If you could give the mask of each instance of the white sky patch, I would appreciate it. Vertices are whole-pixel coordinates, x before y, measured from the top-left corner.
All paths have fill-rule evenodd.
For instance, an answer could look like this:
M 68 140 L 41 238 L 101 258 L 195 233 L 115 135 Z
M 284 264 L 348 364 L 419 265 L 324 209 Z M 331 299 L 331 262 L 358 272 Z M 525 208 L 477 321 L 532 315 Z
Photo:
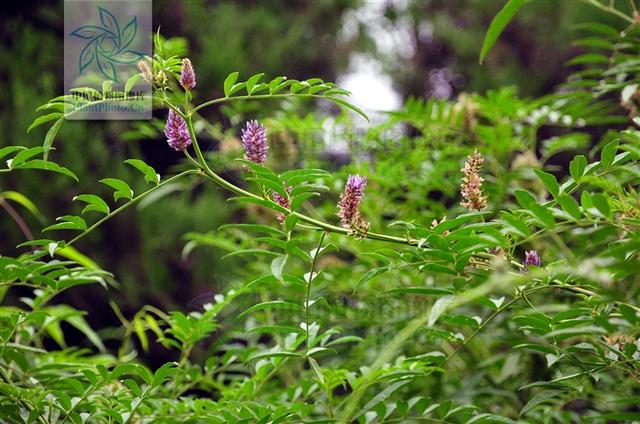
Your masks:
M 402 104 L 402 99 L 398 92 L 394 90 L 392 78 L 383 72 L 381 64 L 374 59 L 366 55 L 360 54 L 354 54 L 350 59 L 349 71 L 338 78 L 338 85 L 343 88 L 351 92 L 350 102 L 361 108 L 366 112 L 373 112 L 397 110 Z
M 395 22 L 390 21 L 384 14 L 388 6 L 400 10 L 406 8 L 406 2 L 398 0 L 388 1 L 365 1 L 359 8 L 347 12 L 343 18 L 342 27 L 340 38 L 343 42 L 353 39 L 357 34 L 358 25 L 364 25 L 375 43 L 377 51 L 390 58 L 402 61 L 412 58 L 415 54 L 415 38 L 412 30 L 413 24 L 410 17 L 406 16 L 400 18 Z M 348 71 L 339 77 L 337 83 L 342 87 L 352 92 L 351 102 L 368 113 L 373 112 L 396 110 L 402 106 L 402 99 L 393 86 L 393 80 L 384 70 L 380 62 L 370 56 L 360 53 L 353 53 L 350 58 Z M 422 32 L 429 32 L 427 28 Z

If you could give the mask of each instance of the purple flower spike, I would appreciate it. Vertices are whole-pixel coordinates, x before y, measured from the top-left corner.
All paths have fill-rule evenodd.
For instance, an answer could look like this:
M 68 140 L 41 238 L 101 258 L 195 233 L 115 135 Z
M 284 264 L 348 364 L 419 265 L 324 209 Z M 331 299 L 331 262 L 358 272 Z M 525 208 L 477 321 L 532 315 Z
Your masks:
M 183 150 L 189 146 L 192 141 L 188 131 L 187 125 L 184 119 L 174 111 L 170 109 L 165 129 L 165 136 L 167 137 L 167 141 L 170 146 L 177 151 Z
M 242 130 L 241 138 L 242 144 L 245 149 L 245 154 L 244 158 L 257 164 L 261 164 L 265 162 L 267 158 L 267 149 L 268 151 L 266 132 L 265 128 L 256 121 L 254 120 L 247 122 L 245 129 Z
M 360 214 L 359 208 L 367 182 L 367 178 L 359 175 L 349 175 L 344 191 L 341 195 L 338 205 L 339 209 L 338 215 L 341 219 L 343 227 L 348 228 L 360 224 L 362 220 Z
M 525 251 L 525 257 L 524 264 L 525 268 L 527 268 L 531 266 L 541 266 L 541 259 L 538 253 L 535 250 Z
M 193 89 L 196 85 L 196 78 L 195 74 L 194 69 L 191 62 L 187 57 L 182 60 L 182 67 L 180 83 L 185 90 Z

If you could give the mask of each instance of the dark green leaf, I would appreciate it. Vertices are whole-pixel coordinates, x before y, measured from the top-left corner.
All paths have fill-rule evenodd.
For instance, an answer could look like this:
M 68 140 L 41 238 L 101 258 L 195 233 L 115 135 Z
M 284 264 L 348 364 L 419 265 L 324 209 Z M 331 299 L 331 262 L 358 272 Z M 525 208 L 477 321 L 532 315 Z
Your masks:
M 43 115 L 35 119 L 33 123 L 31 124 L 27 130 L 28 134 L 32 129 L 52 120 L 61 118 L 63 115 L 63 113 L 55 112 L 56 113 L 52 113 L 45 115 Z
M 627 304 L 621 303 L 618 308 L 623 317 L 632 325 L 635 326 L 637 323 L 637 317 L 636 310 L 631 306 Z
M 612 217 L 608 199 L 606 195 L 599 193 L 595 193 L 597 194 L 593 194 L 591 199 L 594 206 L 604 217 L 608 218 Z
M 528 0 L 509 0 L 496 16 L 494 17 L 486 34 L 480 54 L 480 63 L 482 64 L 485 58 L 497 40 L 504 29 L 519 10 Z
M 537 199 L 527 191 L 520 189 L 514 190 L 514 194 L 519 205 L 523 208 L 527 209 L 532 204 L 537 204 Z
M 618 140 L 606 144 L 602 150 L 601 155 L 601 164 L 604 169 L 609 168 L 613 162 L 615 156 L 618 149 Z
M 354 289 L 354 291 L 358 289 L 361 285 L 375 277 L 389 270 L 388 269 L 387 267 L 381 267 L 379 268 L 373 268 L 366 272 L 360 279 L 356 285 Z
M 560 192 L 560 188 L 556 178 L 554 175 L 550 174 L 538 169 L 533 170 L 543 183 L 548 190 L 554 197 L 558 196 Z
M 582 216 L 579 206 L 576 200 L 570 195 L 562 193 L 564 194 L 558 196 L 557 201 L 561 205 L 562 209 L 566 212 L 573 218 L 577 220 L 581 218 Z
M 36 169 L 54 172 L 67 176 L 77 181 L 79 180 L 76 175 L 68 169 L 57 164 L 53 162 L 45 161 L 41 159 L 35 159 L 27 162 L 23 163 L 16 167 L 16 169 Z
M 339 105 L 352 110 L 361 116 L 366 120 L 369 121 L 369 119 L 365 112 L 359 108 L 352 104 L 342 99 L 335 97 L 329 96 L 325 94 L 324 97 L 330 100 Z
M 258 352 L 254 354 L 250 355 L 247 361 L 253 361 L 258 359 L 275 358 L 302 358 L 303 356 L 302 354 L 294 352 L 279 351 L 275 352 Z
M 8 147 L 0 148 L 0 159 L 8 155 L 17 151 L 24 150 L 26 149 L 26 147 L 20 146 L 6 146 Z
M 47 162 L 49 152 L 52 148 L 53 142 L 65 118 L 59 118 L 50 128 L 46 133 L 44 142 L 42 147 L 44 148 L 43 160 Z
M 526 405 L 522 408 L 520 412 L 520 416 L 527 414 L 531 410 L 537 406 L 545 402 L 558 396 L 567 390 L 546 390 L 546 391 L 539 393 L 529 400 Z
M 541 222 L 544 227 L 551 229 L 555 228 L 555 220 L 552 213 L 544 206 L 536 204 L 530 204 L 529 208 L 533 216 L 534 216 Z
M 579 155 L 574 157 L 574 158 L 570 163 L 570 173 L 574 180 L 578 181 L 583 174 L 586 167 L 587 163 L 586 157 L 582 155 Z

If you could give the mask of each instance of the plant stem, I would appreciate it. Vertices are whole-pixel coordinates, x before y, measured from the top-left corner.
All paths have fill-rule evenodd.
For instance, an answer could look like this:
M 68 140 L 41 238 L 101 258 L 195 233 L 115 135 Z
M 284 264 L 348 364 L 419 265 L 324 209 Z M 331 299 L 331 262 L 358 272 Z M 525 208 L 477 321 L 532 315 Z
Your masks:
M 279 206 L 269 198 L 256 195 L 237 186 L 221 177 L 210 168 L 206 161 L 199 145 L 193 124 L 193 115 L 200 109 L 210 105 L 227 101 L 236 100 L 275 98 L 281 98 L 294 96 L 311 97 L 323 97 L 317 95 L 279 94 L 274 95 L 262 95 L 229 97 L 214 99 L 206 102 L 192 109 L 186 114 L 180 113 L 184 118 L 187 124 L 188 131 L 199 163 L 199 167 L 206 177 L 210 179 L 219 185 L 240 196 L 270 202 L 275 206 Z M 353 231 L 349 229 L 333 225 L 313 218 L 307 215 L 294 211 L 290 211 L 289 213 L 299 218 L 299 220 L 317 227 L 317 230 L 327 232 L 345 235 L 352 235 Z M 421 241 L 407 237 L 400 237 L 372 232 L 368 232 L 364 235 L 370 239 L 399 244 L 414 246 L 421 246 Z M 576 190 L 580 185 L 576 182 L 574 186 L 567 192 L 570 193 Z M 196 161 L 185 151 L 186 157 L 196 164 Z M 525 239 L 527 242 L 539 234 L 537 233 Z M 610 169 L 598 175 L 603 175 L 613 170 Z M 309 229 L 310 228 L 299 223 L 299 226 Z M 554 201 L 549 202 L 549 205 L 553 205 Z M 521 241 L 517 244 L 521 244 L 525 241 Z M 478 256 L 484 256 L 479 253 Z
M 237 195 L 254 199 L 266 200 L 275 205 L 278 205 L 271 200 L 254 194 L 239 187 L 221 177 L 212 170 L 208 165 L 201 151 L 193 125 L 191 116 L 187 114 L 186 119 L 187 127 L 191 138 L 194 149 L 202 170 L 208 178 Z M 318 227 L 329 232 L 337 233 L 347 235 L 351 234 L 351 230 L 326 223 L 297 212 L 291 210 L 290 214 L 296 216 L 303 221 Z M 409 244 L 405 238 L 391 236 L 368 232 L 367 237 L 373 239 L 403 244 Z M 418 245 L 418 240 L 413 242 Z M 192 112 L 197 110 L 193 108 Z
M 320 254 L 321 248 L 327 233 L 323 232 L 313 257 L 312 261 L 310 274 L 307 283 L 305 301 L 304 305 L 305 311 L 305 324 L 306 336 L 305 353 L 305 357 L 307 356 L 309 349 L 310 345 L 309 332 L 309 311 L 310 307 L 309 305 L 311 286 L 314 276 L 317 259 Z
M 612 7 L 603 5 L 603 4 L 596 0 L 583 0 L 588 4 L 589 4 L 606 12 L 614 15 L 619 17 L 623 19 L 632 25 L 636 23 L 633 18 L 628 16 L 616 9 Z
M 24 220 L 18 212 L 2 197 L 0 197 L 0 205 L 12 218 L 14 220 L 26 239 L 31 240 L 33 239 L 33 235 L 28 226 Z
M 198 170 L 190 169 L 174 176 L 170 178 L 132 199 L 128 202 L 106 215 L 70 241 L 64 245 L 69 246 L 77 242 L 103 223 L 114 216 L 140 201 L 144 197 L 149 194 L 168 184 L 177 180 L 187 175 L 193 174 L 197 174 Z
M 313 94 L 306 94 L 286 93 L 281 94 L 274 94 L 252 95 L 248 95 L 238 96 L 219 98 L 207 101 L 193 108 L 187 115 L 189 117 L 201 109 L 215 104 L 239 100 L 253 100 L 283 98 L 295 97 L 308 98 L 331 99 L 330 97 Z
M 180 358 L 178 367 L 181 368 L 184 366 L 189 357 L 194 346 L 191 344 L 187 346 L 183 346 L 182 351 Z

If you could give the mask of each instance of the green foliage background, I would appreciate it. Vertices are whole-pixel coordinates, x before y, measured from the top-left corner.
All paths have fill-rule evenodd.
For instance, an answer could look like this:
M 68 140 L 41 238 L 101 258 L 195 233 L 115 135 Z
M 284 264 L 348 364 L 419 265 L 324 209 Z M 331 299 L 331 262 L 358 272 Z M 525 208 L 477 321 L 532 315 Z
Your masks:
M 405 14 L 411 16 L 417 29 L 422 21 L 433 23 L 433 43 L 417 43 L 418 61 L 408 60 L 400 61 L 377 52 L 368 28 L 362 25 L 355 40 L 343 43 L 338 36 L 345 13 L 353 13 L 359 3 L 355 1 L 289 3 L 285 1 L 250 2 L 245 4 L 230 1 L 212 2 L 156 1 L 154 8 L 154 20 L 166 36 L 179 36 L 172 43 L 175 54 L 189 55 L 198 66 L 199 92 L 220 96 L 222 80 L 234 70 L 246 75 L 262 72 L 274 76 L 284 73 L 293 78 L 305 78 L 312 74 L 331 81 L 346 70 L 351 52 L 369 52 L 379 57 L 393 77 L 401 94 L 421 96 L 428 88 L 423 84 L 430 69 L 453 63 L 452 70 L 465 76 L 464 92 L 473 92 L 515 84 L 523 95 L 540 95 L 563 79 L 563 62 L 571 53 L 571 23 L 597 20 L 614 20 L 576 2 L 541 2 L 525 9 L 505 34 L 484 69 L 477 65 L 477 55 L 485 28 L 500 6 L 499 2 L 409 2 L 406 10 L 400 13 L 391 4 L 386 17 L 390 26 Z M 214 206 L 220 199 L 212 192 L 199 194 L 202 213 L 191 214 L 190 196 L 172 202 L 169 210 L 162 212 L 162 204 L 139 214 L 130 213 L 107 225 L 105 232 L 94 235 L 92 241 L 104 246 L 94 259 L 106 268 L 116 272 L 125 290 L 112 294 L 133 310 L 150 300 L 166 308 L 179 307 L 172 302 L 179 289 L 181 303 L 211 289 L 209 277 L 181 264 L 182 260 L 173 253 L 180 248 L 184 228 L 202 231 L 216 227 L 227 218 L 216 213 L 205 216 L 207 207 L 218 212 L 225 209 Z M 44 132 L 43 128 L 26 135 L 24 131 L 37 115 L 34 108 L 61 92 L 62 56 L 62 2 L 53 2 L 37 7 L 13 5 L 3 14 L 0 74 L 7 87 L 0 92 L 0 103 L 5 112 L 0 117 L 0 131 L 3 135 L 3 144 L 40 145 Z M 58 149 L 59 163 L 75 163 L 74 171 L 80 178 L 79 191 L 85 191 L 99 176 L 132 177 L 134 171 L 120 167 L 122 159 L 141 156 L 161 171 L 176 163 L 179 157 L 168 154 L 157 125 L 134 132 L 123 123 L 95 123 L 73 122 L 63 126 L 60 136 L 64 144 L 80 148 Z M 74 194 L 70 182 L 60 178 L 51 179 L 45 188 L 38 179 L 23 175 L 7 176 L 1 188 L 23 192 L 39 199 L 38 206 L 49 222 L 67 210 L 66 203 Z M 10 252 L 23 238 L 11 220 L 2 219 L 2 252 Z M 137 241 L 124 252 L 118 247 L 122 238 Z M 269 116 L 265 107 L 272 108 L 274 104 L 261 104 L 261 116 Z M 26 216 L 36 233 L 41 223 Z M 165 228 L 162 240 L 154 236 L 156 228 Z M 147 214 L 155 214 L 155 226 L 148 225 Z M 216 111 L 208 111 L 207 118 L 220 118 Z M 175 228 L 167 222 L 184 224 L 183 228 Z M 224 129 L 229 129 L 229 120 L 223 120 Z M 91 133 L 90 143 L 84 136 Z M 138 258 L 131 264 L 127 258 Z
M 0 310 L 3 371 L 0 406 L 8 422 L 83 422 L 82 411 L 98 422 L 143 422 L 262 422 L 404 421 L 459 422 L 624 422 L 638 419 L 638 168 L 638 26 L 585 2 L 531 1 L 508 26 L 481 67 L 477 62 L 484 34 L 502 2 L 413 1 L 387 4 L 380 22 L 368 24 L 360 2 L 156 2 L 154 20 L 161 28 L 165 56 L 190 57 L 199 75 L 194 104 L 227 95 L 223 88 L 228 74 L 239 71 L 240 82 L 261 71 L 272 77 L 341 79 L 353 54 L 371 54 L 392 79 L 405 104 L 371 123 L 332 104 L 301 98 L 226 103 L 201 110 L 192 119 L 205 155 L 196 157 L 200 172 L 258 194 L 268 182 L 285 185 L 288 170 L 305 169 L 300 180 L 321 196 L 300 204 L 296 212 L 327 223 L 325 227 L 295 217 L 281 228 L 269 201 L 229 202 L 230 193 L 205 179 L 187 178 L 159 190 L 82 238 L 74 247 L 102 269 L 94 270 L 82 256 L 74 263 L 55 263 L 18 245 L 26 238 L 5 209 L 0 222 L 3 306 Z M 65 122 L 57 136 L 52 160 L 71 169 L 80 180 L 8 167 L 0 181 L 0 192 L 20 192 L 36 203 L 36 213 L 26 200 L 1 199 L 16 209 L 36 239 L 55 237 L 42 230 L 62 215 L 84 215 L 74 195 L 93 192 L 112 204 L 112 190 L 96 182 L 106 176 L 124 180 L 139 194 L 150 187 L 124 159 L 141 158 L 166 179 L 192 165 L 167 147 L 163 134 L 166 106 L 150 122 Z M 2 148 L 8 146 L 40 147 L 48 125 L 24 132 L 39 114 L 35 108 L 61 93 L 61 4 L 34 10 L 15 6 L 3 18 L 0 74 L 9 86 L 0 92 Z M 369 178 L 362 210 L 372 232 L 358 235 L 337 227 L 335 206 L 348 175 L 356 172 Z M 460 167 L 476 147 L 483 155 L 487 213 L 469 213 L 459 205 Z M 264 168 L 233 161 L 242 155 L 238 137 L 243 122 L 258 117 L 269 128 L 270 158 Z M 379 30 L 399 28 L 414 35 L 413 57 L 407 59 L 378 48 Z M 433 88 L 429 75 L 446 68 L 459 79 L 449 99 L 424 98 Z M 522 268 L 525 249 L 539 251 L 544 267 Z M 628 2 L 613 2 L 613 7 L 633 21 Z M 342 149 L 326 149 L 324 137 L 333 137 Z M 176 83 L 167 101 L 182 102 Z M 74 286 L 47 304 L 50 293 L 66 290 L 66 283 Z M 22 296 L 35 299 L 24 313 Z M 54 240 L 70 240 L 74 234 L 64 232 Z M 48 280 L 48 265 L 61 274 Z M 247 165 L 258 178 L 249 181 Z M 357 23 L 346 39 L 343 30 Z

